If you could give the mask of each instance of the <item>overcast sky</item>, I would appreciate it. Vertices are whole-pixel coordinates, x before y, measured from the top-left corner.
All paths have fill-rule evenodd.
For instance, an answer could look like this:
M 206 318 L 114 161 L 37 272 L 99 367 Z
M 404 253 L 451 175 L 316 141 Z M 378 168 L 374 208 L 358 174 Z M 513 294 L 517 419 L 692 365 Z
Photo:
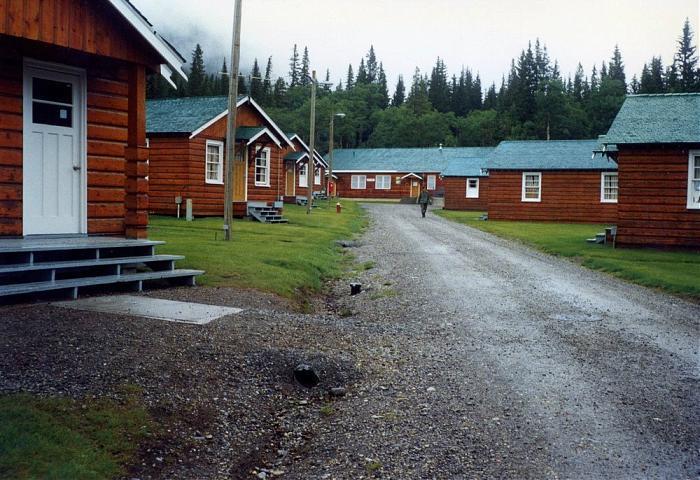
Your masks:
M 689 17 L 697 38 L 700 10 L 700 0 L 345 0 L 243 0 L 241 69 L 247 71 L 256 56 L 263 69 L 268 56 L 272 56 L 274 76 L 286 76 L 293 43 L 309 48 L 311 65 L 322 79 L 328 67 L 334 82 L 345 79 L 348 63 L 352 63 L 356 74 L 359 61 L 372 44 L 388 75 L 391 91 L 400 73 L 409 81 L 416 66 L 428 74 L 438 56 L 442 57 L 451 73 L 457 72 L 465 65 L 480 73 L 484 88 L 493 81 L 499 83 L 502 75 L 508 71 L 510 60 L 526 47 L 528 41 L 538 38 L 547 45 L 551 58 L 559 60 L 563 76 L 574 72 L 579 60 L 589 75 L 592 66 L 610 58 L 614 45 L 620 45 L 629 81 L 653 55 L 661 55 L 665 65 L 670 64 L 685 18 Z M 224 55 L 229 55 L 232 22 L 233 0 L 131 0 L 189 60 L 194 43 L 201 42 L 208 63 L 220 63 Z

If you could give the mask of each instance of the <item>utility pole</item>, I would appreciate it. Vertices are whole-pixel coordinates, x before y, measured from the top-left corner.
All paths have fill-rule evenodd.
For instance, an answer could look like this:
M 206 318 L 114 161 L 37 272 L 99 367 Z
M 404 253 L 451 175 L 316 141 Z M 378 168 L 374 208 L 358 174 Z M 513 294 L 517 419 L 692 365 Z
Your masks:
M 224 205 L 224 237 L 226 241 L 231 241 L 232 237 L 231 233 L 233 220 L 233 164 L 235 160 L 236 126 L 239 67 L 240 57 L 241 18 L 242 10 L 242 0 L 235 0 L 232 48 L 231 72 L 229 84 L 228 112 L 227 121 L 226 150 L 226 157 L 225 161 L 226 169 Z
M 332 181 L 333 173 L 333 159 L 334 137 L 334 121 L 335 117 L 343 118 L 346 115 L 343 113 L 337 113 L 331 112 L 329 134 L 329 168 L 328 177 L 326 185 L 326 193 L 328 197 L 329 208 L 331 201 L 330 189 L 330 185 Z
M 307 181 L 309 196 L 308 194 L 307 207 L 307 214 L 311 213 L 313 205 L 313 186 L 315 175 L 314 153 L 315 149 L 315 115 L 316 91 L 317 83 L 315 70 L 312 71 L 311 81 L 310 122 L 310 152 L 308 164 Z

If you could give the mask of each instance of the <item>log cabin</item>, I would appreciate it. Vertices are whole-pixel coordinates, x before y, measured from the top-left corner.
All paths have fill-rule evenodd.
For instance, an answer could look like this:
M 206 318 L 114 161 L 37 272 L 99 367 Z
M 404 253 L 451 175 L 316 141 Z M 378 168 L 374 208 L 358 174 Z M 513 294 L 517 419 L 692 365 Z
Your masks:
M 505 220 L 584 223 L 615 223 L 617 218 L 618 178 L 616 163 L 592 154 L 598 146 L 598 140 L 556 140 L 552 141 L 505 141 L 500 143 L 488 158 L 488 219 L 493 220 Z
M 191 97 L 151 100 L 147 102 L 147 133 L 150 155 L 150 167 L 151 213 L 174 215 L 178 212 L 178 202 L 183 210 L 188 200 L 192 201 L 192 213 L 196 216 L 222 216 L 224 212 L 224 183 L 228 98 L 224 96 L 210 97 Z M 240 96 L 237 100 L 236 157 L 233 163 L 234 174 L 233 193 L 234 216 L 241 217 L 251 214 L 253 209 L 276 209 L 280 214 L 285 191 L 285 173 L 283 169 L 283 158 L 287 150 L 295 151 L 294 145 L 258 104 L 250 96 Z
M 338 149 L 334 151 L 334 164 L 333 173 L 336 178 L 338 196 L 349 198 L 382 199 L 399 199 L 417 198 L 422 189 L 426 189 L 434 196 L 444 196 L 445 186 L 441 174 L 450 159 L 482 156 L 486 150 L 480 147 L 453 147 L 447 148 L 439 147 L 437 148 L 388 148 L 366 149 Z
M 606 135 L 602 139 L 603 151 L 618 164 L 619 191 L 616 245 L 633 247 L 700 248 L 700 93 L 687 94 L 666 94 L 632 95 L 628 96 Z
M 488 173 L 486 166 L 488 156 L 493 149 L 483 148 L 482 156 L 450 159 L 442 173 L 444 188 L 444 210 L 486 211 L 488 203 Z
M 287 203 L 305 203 L 308 198 L 308 178 L 307 176 L 310 148 L 301 138 L 297 133 L 288 133 L 287 137 L 293 142 L 294 148 L 288 146 L 284 158 L 285 186 L 284 201 Z M 314 162 L 315 174 L 313 180 L 313 189 L 314 195 L 326 191 L 325 181 L 328 166 L 324 158 L 315 149 Z
M 146 241 L 148 221 L 148 154 L 145 131 L 145 104 L 146 74 L 160 74 L 172 84 L 172 74 L 187 78 L 183 71 L 184 59 L 127 0 L 46 0 L 42 1 L 2 0 L 0 10 L 0 297 L 51 291 L 66 291 L 77 297 L 78 288 L 125 282 L 140 289 L 144 280 L 179 276 L 172 262 L 177 258 L 153 255 L 156 242 Z M 124 275 L 129 264 L 151 265 L 162 273 Z

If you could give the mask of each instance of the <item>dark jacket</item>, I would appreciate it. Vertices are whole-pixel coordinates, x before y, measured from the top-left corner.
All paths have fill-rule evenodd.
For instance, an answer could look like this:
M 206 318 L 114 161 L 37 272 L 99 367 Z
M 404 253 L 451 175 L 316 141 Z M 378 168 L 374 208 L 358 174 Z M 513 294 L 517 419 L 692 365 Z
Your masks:
M 421 204 L 432 204 L 432 198 L 427 190 L 423 190 L 420 194 L 418 198 L 418 203 Z

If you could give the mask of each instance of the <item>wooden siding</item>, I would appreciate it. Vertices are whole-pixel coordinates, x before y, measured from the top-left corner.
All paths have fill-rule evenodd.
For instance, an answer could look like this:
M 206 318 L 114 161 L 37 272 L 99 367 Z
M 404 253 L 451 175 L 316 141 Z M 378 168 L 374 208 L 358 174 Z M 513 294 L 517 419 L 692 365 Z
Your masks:
M 350 198 L 389 199 L 398 199 L 410 196 L 410 183 L 414 178 L 413 176 L 403 180 L 397 185 L 396 181 L 410 172 L 394 173 L 388 173 L 360 172 L 358 173 L 335 173 L 338 177 L 337 183 L 338 193 L 339 197 Z M 352 189 L 351 179 L 353 175 L 366 175 L 367 179 L 375 179 L 377 175 L 389 175 L 392 177 L 391 184 L 391 188 L 387 190 L 375 188 L 375 182 L 367 181 L 365 189 Z M 444 180 L 440 177 L 438 173 L 428 173 L 431 175 L 436 175 L 436 189 L 430 193 L 433 195 L 441 195 L 445 190 Z M 425 179 L 421 182 L 421 189 L 426 181 L 427 173 L 417 173 Z
M 125 200 L 125 188 L 126 184 L 124 151 L 127 144 L 129 90 L 127 65 L 103 59 L 94 59 L 88 63 L 78 57 L 71 65 L 86 68 L 87 84 L 87 124 L 88 234 L 125 235 L 124 217 L 126 213 Z M 22 169 L 23 127 L 22 82 L 23 76 L 22 55 L 0 48 L 0 109 L 0 236 L 22 236 Z M 38 51 L 25 50 L 36 58 L 48 61 L 55 61 L 64 59 L 45 55 L 37 56 Z
M 207 140 L 226 141 L 226 126 L 227 118 L 223 117 L 192 139 L 187 135 L 175 137 L 150 134 L 150 211 L 157 214 L 174 215 L 176 211 L 175 196 L 183 196 L 182 214 L 184 215 L 184 203 L 186 199 L 192 199 L 194 216 L 221 216 L 224 212 L 224 185 L 205 183 L 205 152 Z M 251 145 L 248 150 L 247 202 L 271 203 L 283 197 L 285 182 L 283 164 L 284 149 L 279 149 L 275 143 L 257 145 L 270 148 L 271 157 L 270 180 L 270 187 L 255 186 L 255 145 Z M 264 126 L 267 122 L 247 103 L 237 110 L 237 126 Z M 236 212 L 243 213 L 240 207 Z
M 513 171 L 491 170 L 489 174 L 488 187 L 488 215 L 490 220 L 503 220 L 582 223 L 615 223 L 617 219 L 617 203 L 601 203 L 601 171 L 542 171 L 541 184 L 541 202 L 522 202 L 522 171 Z
M 673 146 L 666 148 L 650 146 L 621 147 L 618 160 L 620 192 L 618 210 L 618 219 L 617 246 L 650 246 L 700 248 L 700 210 L 687 209 L 688 161 L 689 150 L 700 149 L 699 144 L 690 148 L 686 146 Z
M 489 177 L 474 177 L 479 179 L 479 198 L 466 198 L 466 189 L 467 177 L 448 177 L 443 180 L 445 190 L 444 199 L 444 209 L 449 210 L 486 211 L 488 198 L 488 187 Z
M 153 50 L 128 22 L 106 2 L 89 0 L 0 0 L 0 34 L 17 37 L 87 53 L 145 65 L 157 65 L 160 61 Z

